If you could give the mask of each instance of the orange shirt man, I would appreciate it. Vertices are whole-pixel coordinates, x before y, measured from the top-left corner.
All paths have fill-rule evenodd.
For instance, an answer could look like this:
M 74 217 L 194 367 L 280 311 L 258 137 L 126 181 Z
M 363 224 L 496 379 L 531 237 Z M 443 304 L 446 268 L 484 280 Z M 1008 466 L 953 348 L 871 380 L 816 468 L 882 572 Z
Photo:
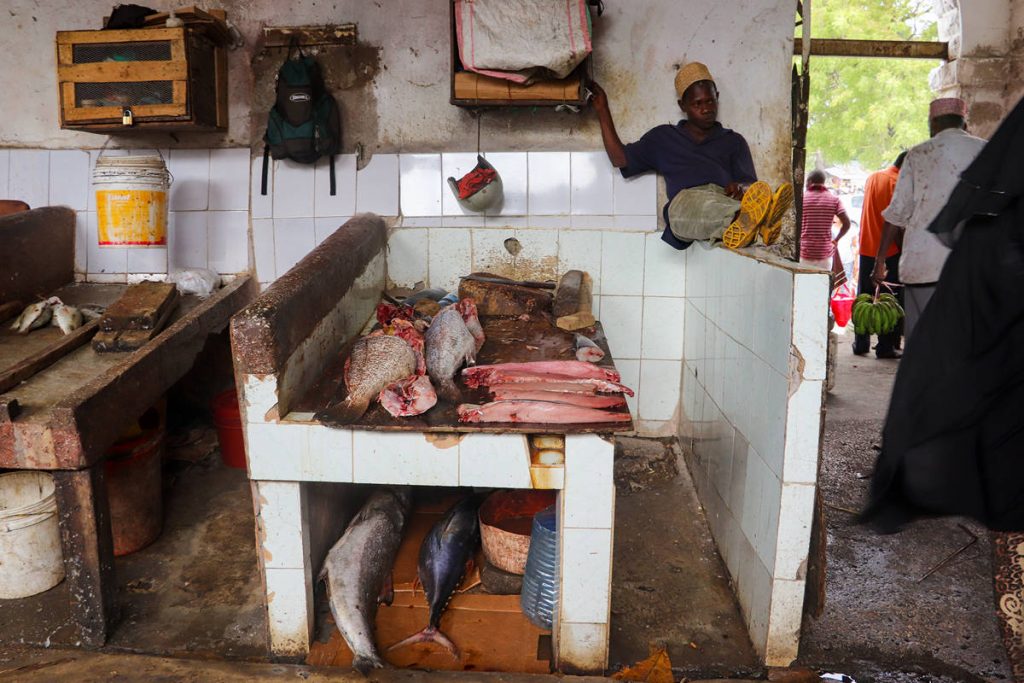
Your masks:
M 871 174 L 866 180 L 860 227 L 858 292 L 874 293 L 874 285 L 871 276 L 885 221 L 882 214 L 892 199 L 900 168 L 906 152 L 899 155 L 892 166 Z M 895 331 L 886 335 L 880 335 L 876 349 L 876 355 L 880 358 L 898 358 L 900 354 L 896 350 L 899 339 L 899 332 Z M 898 265 L 900 249 L 894 241 L 886 251 L 886 263 L 889 281 L 898 281 Z M 856 333 L 853 345 L 854 353 L 858 355 L 867 354 L 870 348 L 870 335 Z

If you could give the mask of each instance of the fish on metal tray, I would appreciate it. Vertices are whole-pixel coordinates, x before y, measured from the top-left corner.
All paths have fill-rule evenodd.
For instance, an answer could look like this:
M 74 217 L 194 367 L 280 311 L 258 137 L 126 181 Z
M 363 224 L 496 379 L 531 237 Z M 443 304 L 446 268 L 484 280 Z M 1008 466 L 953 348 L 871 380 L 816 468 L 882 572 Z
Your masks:
M 458 587 L 467 573 L 479 541 L 478 512 L 483 495 L 472 495 L 459 500 L 431 529 L 421 544 L 418 563 L 418 576 L 426 594 L 429 609 L 428 624 L 424 629 L 391 646 L 388 651 L 413 643 L 432 642 L 441 645 L 458 659 L 460 655 L 457 646 L 440 629 L 441 618 Z
M 363 337 L 356 341 L 345 366 L 345 382 L 348 392 L 345 400 L 317 413 L 316 418 L 324 423 L 340 425 L 350 424 L 361 417 L 367 410 L 371 401 L 378 397 L 382 389 L 393 382 L 408 377 L 416 372 L 417 360 L 414 352 L 407 342 L 396 336 L 381 335 Z
M 377 650 L 372 628 L 380 601 L 389 605 L 393 596 L 391 573 L 410 507 L 410 495 L 407 489 L 390 489 L 373 492 L 328 553 L 318 578 L 326 582 L 330 608 L 339 631 L 353 653 L 353 667 L 365 675 L 371 669 L 385 666 Z
M 47 301 L 39 301 L 26 307 L 20 315 L 15 320 L 11 326 L 11 330 L 15 330 L 20 334 L 26 334 L 33 330 L 44 326 L 51 321 L 53 312 L 52 308 Z
M 476 340 L 464 321 L 462 313 L 454 305 L 443 309 L 435 316 L 425 334 L 427 372 L 433 382 L 438 394 L 452 403 L 461 400 L 461 393 L 455 384 L 454 377 L 463 364 L 474 362 L 477 349 Z

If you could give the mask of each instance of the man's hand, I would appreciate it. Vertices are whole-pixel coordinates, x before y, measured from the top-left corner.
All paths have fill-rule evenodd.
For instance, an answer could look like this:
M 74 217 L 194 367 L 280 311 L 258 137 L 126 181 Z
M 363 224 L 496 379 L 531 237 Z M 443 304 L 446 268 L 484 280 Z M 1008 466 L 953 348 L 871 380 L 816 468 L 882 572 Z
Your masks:
M 877 286 L 881 286 L 882 282 L 884 281 L 887 274 L 887 270 L 884 261 L 885 260 L 877 259 L 871 275 L 872 280 Z
M 608 101 L 606 93 L 600 85 L 595 81 L 590 81 L 587 87 L 592 92 L 591 105 L 598 111 L 608 111 Z
M 741 200 L 745 191 L 745 187 L 738 183 L 734 182 L 725 187 L 725 193 L 730 197 L 734 199 Z

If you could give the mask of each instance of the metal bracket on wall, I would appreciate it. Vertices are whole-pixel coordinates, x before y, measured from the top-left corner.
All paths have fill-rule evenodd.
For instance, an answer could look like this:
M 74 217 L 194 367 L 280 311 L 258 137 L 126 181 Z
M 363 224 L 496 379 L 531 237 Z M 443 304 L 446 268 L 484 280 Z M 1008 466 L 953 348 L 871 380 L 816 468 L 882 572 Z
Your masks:
M 358 38 L 357 25 L 353 23 L 346 24 L 306 26 L 277 27 L 267 26 L 262 29 L 263 48 L 288 48 L 293 38 L 297 37 L 300 47 L 333 46 L 353 46 L 357 44 Z

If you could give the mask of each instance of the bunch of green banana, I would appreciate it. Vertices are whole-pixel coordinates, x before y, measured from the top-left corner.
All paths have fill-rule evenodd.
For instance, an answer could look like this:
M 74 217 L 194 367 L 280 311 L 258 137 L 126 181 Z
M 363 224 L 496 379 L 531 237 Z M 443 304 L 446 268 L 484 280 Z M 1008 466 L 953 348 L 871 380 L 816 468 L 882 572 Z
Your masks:
M 875 299 L 869 293 L 862 293 L 854 301 L 851 320 L 854 324 L 855 330 L 860 334 L 886 334 L 893 330 L 904 315 L 904 311 L 894 296 L 888 293 L 879 294 Z

